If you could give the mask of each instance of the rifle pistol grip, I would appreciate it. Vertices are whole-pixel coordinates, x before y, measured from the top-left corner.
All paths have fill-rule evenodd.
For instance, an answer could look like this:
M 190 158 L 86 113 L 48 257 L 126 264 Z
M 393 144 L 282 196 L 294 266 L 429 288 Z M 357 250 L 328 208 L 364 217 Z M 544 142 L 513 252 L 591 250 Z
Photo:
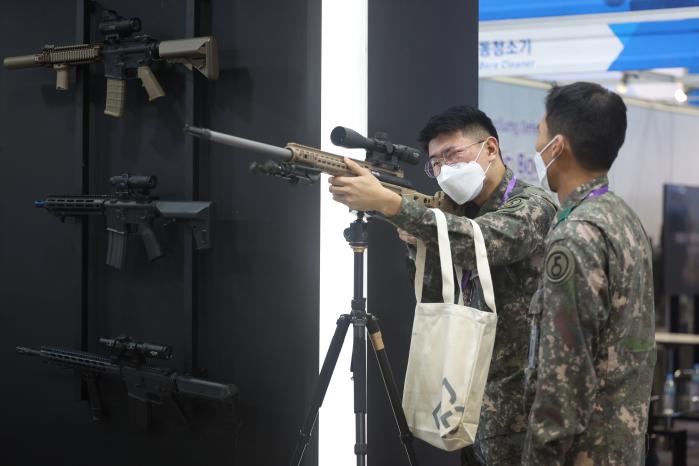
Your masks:
M 159 98 L 164 96 L 165 94 L 161 86 L 152 71 L 148 66 L 139 66 L 137 70 L 137 76 L 140 80 L 148 95 L 149 101 Z

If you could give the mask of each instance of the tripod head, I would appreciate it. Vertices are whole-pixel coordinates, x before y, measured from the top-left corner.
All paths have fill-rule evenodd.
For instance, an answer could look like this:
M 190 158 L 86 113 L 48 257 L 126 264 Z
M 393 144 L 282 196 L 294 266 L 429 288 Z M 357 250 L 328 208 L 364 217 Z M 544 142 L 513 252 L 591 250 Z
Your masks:
M 343 235 L 345 239 L 356 252 L 362 251 L 368 247 L 368 237 L 367 224 L 364 220 L 365 213 L 357 210 L 356 215 L 356 220 L 350 223 L 350 226 L 344 230 Z

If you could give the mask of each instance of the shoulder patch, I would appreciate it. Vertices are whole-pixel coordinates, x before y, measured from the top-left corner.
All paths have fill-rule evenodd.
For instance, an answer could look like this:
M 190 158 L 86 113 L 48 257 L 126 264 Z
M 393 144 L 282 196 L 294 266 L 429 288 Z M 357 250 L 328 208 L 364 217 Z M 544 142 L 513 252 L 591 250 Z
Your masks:
M 553 284 L 558 284 L 567 281 L 573 274 L 575 267 L 575 262 L 573 254 L 569 249 L 562 246 L 556 245 L 549 252 L 546 257 L 544 268 L 544 275 L 547 281 Z
M 520 197 L 516 197 L 509 199 L 499 210 L 515 211 L 521 209 L 524 205 L 524 199 Z
M 531 196 L 536 197 L 544 201 L 555 209 L 557 209 L 557 205 L 549 194 L 548 194 L 541 188 L 533 186 L 529 186 L 523 191 Z
M 543 197 L 547 197 L 546 193 L 542 188 L 530 185 L 524 189 L 524 192 L 531 195 L 535 195 Z

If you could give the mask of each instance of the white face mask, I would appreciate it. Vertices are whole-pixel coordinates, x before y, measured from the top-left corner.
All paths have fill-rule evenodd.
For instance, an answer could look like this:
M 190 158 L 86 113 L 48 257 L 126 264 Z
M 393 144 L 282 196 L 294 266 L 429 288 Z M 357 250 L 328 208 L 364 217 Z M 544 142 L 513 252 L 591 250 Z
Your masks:
M 547 170 L 560 155 L 555 156 L 548 164 L 544 164 L 544 162 L 541 154 L 558 138 L 555 135 L 544 147 L 539 153 L 539 151 L 535 152 L 534 161 L 537 174 L 541 187 L 546 190 L 551 191 L 547 176 Z
M 472 200 L 479 195 L 483 188 L 486 173 L 477 161 L 485 145 L 484 141 L 475 160 L 467 163 L 461 162 L 450 165 L 443 165 L 437 178 L 438 184 L 447 195 L 458 204 L 463 204 Z

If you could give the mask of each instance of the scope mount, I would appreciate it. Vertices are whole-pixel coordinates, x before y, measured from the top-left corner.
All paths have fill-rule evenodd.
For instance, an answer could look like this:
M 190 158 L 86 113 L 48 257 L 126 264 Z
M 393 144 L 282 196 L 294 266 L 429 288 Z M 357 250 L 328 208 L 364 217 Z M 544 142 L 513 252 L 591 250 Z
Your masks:
M 387 132 L 376 132 L 374 135 L 374 141 L 376 141 L 381 148 L 380 150 L 372 149 L 365 149 L 366 154 L 365 159 L 368 162 L 380 168 L 386 168 L 390 170 L 397 170 L 401 169 L 397 155 L 393 151 L 389 152 L 390 148 L 394 145 L 390 141 Z

